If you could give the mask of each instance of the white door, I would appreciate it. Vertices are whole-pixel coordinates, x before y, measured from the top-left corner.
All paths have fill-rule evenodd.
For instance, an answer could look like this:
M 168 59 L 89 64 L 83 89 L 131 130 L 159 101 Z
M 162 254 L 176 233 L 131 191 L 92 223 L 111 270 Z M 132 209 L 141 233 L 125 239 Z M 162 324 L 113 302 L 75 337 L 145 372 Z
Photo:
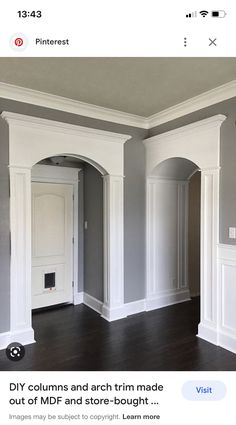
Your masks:
M 72 302 L 73 296 L 72 286 L 73 276 L 73 186 L 68 184 L 32 183 L 32 309 L 68 302 Z

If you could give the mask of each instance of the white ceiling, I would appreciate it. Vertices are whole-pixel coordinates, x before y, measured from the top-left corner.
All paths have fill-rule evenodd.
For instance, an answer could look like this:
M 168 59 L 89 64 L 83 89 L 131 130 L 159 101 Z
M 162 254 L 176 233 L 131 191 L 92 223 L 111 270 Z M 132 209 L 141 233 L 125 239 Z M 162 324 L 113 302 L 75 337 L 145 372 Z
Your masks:
M 236 79 L 236 58 L 0 58 L 0 81 L 69 98 L 96 105 L 146 117 L 156 113 L 223 84 Z

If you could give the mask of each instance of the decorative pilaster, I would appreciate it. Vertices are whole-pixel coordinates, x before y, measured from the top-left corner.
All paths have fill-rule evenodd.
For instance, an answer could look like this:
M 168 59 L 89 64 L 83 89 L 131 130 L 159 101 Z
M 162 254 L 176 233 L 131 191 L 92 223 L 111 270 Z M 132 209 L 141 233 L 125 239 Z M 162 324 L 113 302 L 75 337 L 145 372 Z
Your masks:
M 103 317 L 110 321 L 119 319 L 125 316 L 124 311 L 124 228 L 124 213 L 123 176 L 119 176 L 105 175 L 104 178 L 104 302 L 102 310 Z
M 25 344 L 34 343 L 34 332 L 31 326 L 31 236 L 31 178 L 30 169 L 24 168 L 10 167 L 10 194 L 11 198 L 10 215 L 11 245 L 11 306 L 10 317 L 11 325 L 10 334 L 12 340 Z
M 219 168 L 202 170 L 201 175 L 201 320 L 198 331 L 198 336 L 203 338 L 215 344 L 219 343 L 218 342 L 217 332 L 218 312 L 217 304 L 218 296 L 217 256 L 217 246 L 219 242 L 218 238 L 219 232 Z

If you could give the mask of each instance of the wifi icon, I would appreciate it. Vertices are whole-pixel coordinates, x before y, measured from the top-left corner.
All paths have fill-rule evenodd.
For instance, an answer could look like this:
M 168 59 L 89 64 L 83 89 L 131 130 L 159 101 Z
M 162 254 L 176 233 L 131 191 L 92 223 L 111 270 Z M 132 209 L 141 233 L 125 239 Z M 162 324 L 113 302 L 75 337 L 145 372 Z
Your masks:
M 205 10 L 203 10 L 199 12 L 201 16 L 205 18 L 208 14 L 209 12 Z

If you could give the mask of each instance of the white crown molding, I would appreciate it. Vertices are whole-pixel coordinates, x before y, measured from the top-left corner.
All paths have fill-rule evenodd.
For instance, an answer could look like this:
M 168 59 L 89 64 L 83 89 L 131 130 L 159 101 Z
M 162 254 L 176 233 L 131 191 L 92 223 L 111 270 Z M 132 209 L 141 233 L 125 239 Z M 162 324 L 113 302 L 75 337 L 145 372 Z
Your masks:
M 3 98 L 44 107 L 91 118 L 124 125 L 146 129 L 150 129 L 173 120 L 210 106 L 232 98 L 236 96 L 236 79 L 225 84 L 203 93 L 148 117 L 145 117 L 116 110 L 82 102 L 67 98 L 38 91 L 1 82 L 0 83 L 0 97 Z
M 3 98 L 39 106 L 62 111 L 91 118 L 115 123 L 135 127 L 148 129 L 148 121 L 144 117 L 116 110 L 82 102 L 64 97 L 46 93 L 18 86 L 0 82 L 0 97 Z
M 152 115 L 148 117 L 148 123 L 149 129 L 165 123 L 176 119 L 202 109 L 232 98 L 236 96 L 236 79 L 225 84 L 205 92 L 199 95 L 189 99 L 174 106 L 166 109 L 158 113 Z
M 117 143 L 123 144 L 132 137 L 129 135 L 111 132 L 80 126 L 70 124 L 41 118 L 14 113 L 6 111 L 1 112 L 1 117 L 9 123 L 14 125 L 26 127 L 37 128 L 41 130 L 44 129 L 47 131 L 58 132 L 66 134 L 79 134 L 81 137 L 89 139 L 96 137 L 97 140 L 101 139 L 103 141 L 111 141 Z

